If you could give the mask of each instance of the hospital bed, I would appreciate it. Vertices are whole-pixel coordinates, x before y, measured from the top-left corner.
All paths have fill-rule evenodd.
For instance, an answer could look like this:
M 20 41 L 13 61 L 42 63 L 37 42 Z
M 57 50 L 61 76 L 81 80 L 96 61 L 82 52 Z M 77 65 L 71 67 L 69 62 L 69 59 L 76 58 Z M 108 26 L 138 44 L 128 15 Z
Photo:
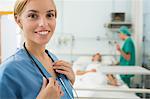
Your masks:
M 150 89 L 142 89 L 130 88 L 119 79 L 121 83 L 121 85 L 119 86 L 112 86 L 105 83 L 92 83 L 94 82 L 98 82 L 94 79 L 93 78 L 93 82 L 88 81 L 90 82 L 89 83 L 83 80 L 82 81 L 82 77 L 78 76 L 76 76 L 76 80 L 74 86 L 74 87 L 79 98 L 80 99 L 141 99 L 134 93 L 150 93 Z M 139 66 L 129 67 L 131 66 L 123 66 L 125 67 L 119 66 L 100 66 L 100 72 L 103 74 L 112 74 L 116 75 L 121 74 L 131 74 L 146 75 L 150 75 L 150 71 L 143 68 Z M 99 78 L 97 75 L 96 80 L 103 79 L 104 78 Z M 89 79 L 85 79 L 85 78 L 83 79 L 87 80 Z M 77 97 L 76 94 L 75 97 Z M 144 75 L 143 78 L 144 80 Z M 75 65 L 77 65 L 76 63 Z
M 75 88 L 78 95 L 79 99 L 141 99 L 134 94 L 137 93 L 150 93 L 150 89 L 140 89 L 132 88 L 128 88 L 126 84 L 122 84 L 121 86 L 113 86 L 105 84 L 98 85 L 98 84 L 87 83 L 83 82 L 83 83 L 78 80 L 77 79 L 74 86 L 74 88 Z M 107 74 L 109 73 L 114 74 L 137 74 L 150 75 L 150 71 L 138 66 L 132 67 L 126 66 L 128 67 L 115 66 L 111 67 L 113 66 L 106 66 L 108 67 L 104 66 L 106 67 L 101 67 L 101 72 Z M 127 70 L 128 72 L 128 73 L 126 72 Z M 78 79 L 78 77 L 76 78 Z

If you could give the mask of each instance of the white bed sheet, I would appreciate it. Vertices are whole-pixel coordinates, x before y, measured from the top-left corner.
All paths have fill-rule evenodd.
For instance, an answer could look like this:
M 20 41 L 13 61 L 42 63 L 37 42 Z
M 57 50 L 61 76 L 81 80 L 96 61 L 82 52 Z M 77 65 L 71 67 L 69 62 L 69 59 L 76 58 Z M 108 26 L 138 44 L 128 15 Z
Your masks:
M 80 90 L 81 89 L 95 89 L 112 88 L 116 88 L 129 89 L 127 85 L 123 83 L 123 81 L 119 78 L 117 78 L 119 81 L 120 86 L 115 86 L 107 85 L 106 77 L 104 75 L 109 73 L 110 74 L 118 75 L 119 74 L 150 74 L 150 71 L 146 70 L 141 67 L 135 66 L 136 67 L 132 67 L 124 66 L 126 67 L 118 66 L 110 66 L 102 64 L 92 64 L 94 66 L 90 66 L 91 68 L 95 66 L 96 66 L 100 69 L 96 70 L 101 73 L 100 74 L 96 73 L 91 74 L 87 74 L 83 76 L 76 76 L 76 80 L 74 86 L 74 88 L 78 90 L 76 90 L 79 97 L 90 97 L 86 99 L 94 99 L 98 98 L 103 99 L 141 99 L 133 93 L 125 92 L 119 92 L 113 91 L 109 92 L 105 90 L 104 90 L 97 92 L 98 91 Z M 81 57 L 83 58 L 79 58 L 73 65 L 73 68 L 76 73 L 76 70 L 86 70 L 88 65 L 91 64 L 91 61 L 90 62 L 91 57 Z M 94 98 L 89 98 L 92 97 Z
M 121 92 L 107 91 L 102 89 L 105 89 L 116 88 L 120 88 L 129 89 L 125 83 L 124 85 L 121 81 L 122 84 L 119 86 L 112 86 L 107 84 L 106 79 L 103 75 L 103 74 L 100 76 L 97 75 L 101 75 L 99 74 L 94 73 L 90 73 L 88 74 L 87 74 L 83 76 L 76 76 L 76 80 L 74 86 L 79 97 L 86 97 L 88 99 L 93 99 L 97 98 L 102 99 L 141 99 L 134 94 L 134 93 Z M 86 90 L 79 90 L 81 89 L 101 89 L 103 90 L 102 91 Z M 91 78 L 94 77 L 97 76 L 97 77 L 95 78 Z

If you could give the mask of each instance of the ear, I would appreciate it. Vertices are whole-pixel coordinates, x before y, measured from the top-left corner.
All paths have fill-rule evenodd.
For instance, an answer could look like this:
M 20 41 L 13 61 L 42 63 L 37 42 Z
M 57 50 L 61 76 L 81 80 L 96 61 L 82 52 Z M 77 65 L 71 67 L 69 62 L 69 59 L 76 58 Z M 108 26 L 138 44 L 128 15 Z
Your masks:
M 19 15 L 14 15 L 15 20 L 17 24 L 18 24 L 21 29 L 23 28 L 20 17 Z

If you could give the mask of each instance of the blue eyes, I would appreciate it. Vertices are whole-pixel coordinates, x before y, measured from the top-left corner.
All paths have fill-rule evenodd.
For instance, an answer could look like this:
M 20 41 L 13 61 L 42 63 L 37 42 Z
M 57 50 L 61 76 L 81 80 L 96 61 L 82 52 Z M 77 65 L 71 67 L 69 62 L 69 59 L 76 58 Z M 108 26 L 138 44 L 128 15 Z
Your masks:
M 28 16 L 28 18 L 33 19 L 31 20 L 35 20 L 39 18 L 40 16 L 39 15 L 34 13 L 30 13 Z M 55 19 L 55 14 L 51 13 L 48 13 L 48 15 L 47 13 L 45 17 L 48 19 Z
M 46 15 L 48 19 L 49 18 L 55 18 L 55 15 L 52 13 L 50 13 Z
M 28 17 L 32 19 L 37 19 L 39 17 L 35 14 L 29 14 Z

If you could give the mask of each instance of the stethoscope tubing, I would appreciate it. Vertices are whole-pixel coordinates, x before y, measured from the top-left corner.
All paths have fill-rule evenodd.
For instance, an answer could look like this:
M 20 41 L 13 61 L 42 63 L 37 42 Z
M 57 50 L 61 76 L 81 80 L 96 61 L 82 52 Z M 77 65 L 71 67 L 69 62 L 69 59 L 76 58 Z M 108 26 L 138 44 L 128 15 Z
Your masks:
M 25 42 L 24 42 L 23 46 L 29 58 L 30 58 L 31 61 L 34 63 L 40 72 L 47 80 L 48 83 L 49 83 L 49 81 L 48 78 L 46 76 L 38 65 L 34 60 L 33 58 L 27 49 L 27 48 L 26 49 Z M 70 94 L 69 90 L 67 88 L 63 80 L 61 79 L 61 77 L 58 75 L 58 78 L 60 81 L 70 98 L 70 99 L 74 99 L 73 96 Z M 55 61 L 51 58 L 51 56 L 47 53 L 50 58 L 52 59 L 52 61 Z M 48 52 L 46 51 L 46 52 Z

